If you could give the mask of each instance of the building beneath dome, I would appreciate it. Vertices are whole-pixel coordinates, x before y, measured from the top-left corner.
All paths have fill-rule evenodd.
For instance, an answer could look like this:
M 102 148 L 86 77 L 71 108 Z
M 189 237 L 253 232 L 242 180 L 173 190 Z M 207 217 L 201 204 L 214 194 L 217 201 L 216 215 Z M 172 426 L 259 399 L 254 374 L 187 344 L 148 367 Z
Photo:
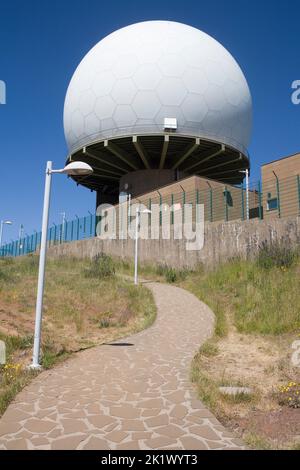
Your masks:
M 98 43 L 84 58 L 75 72 L 67 92 L 64 111 L 64 127 L 69 150 L 68 161 L 80 160 L 85 161 L 93 167 L 95 173 L 86 177 L 72 177 L 77 183 L 97 192 L 97 202 L 118 202 L 120 192 L 136 196 L 190 176 L 196 175 L 233 185 L 240 184 L 245 176 L 243 170 L 248 169 L 250 165 L 247 149 L 251 132 L 252 112 L 251 95 L 245 78 L 238 64 L 224 47 L 208 35 L 192 27 L 178 23 L 163 21 L 148 21 L 123 28 L 111 34 Z

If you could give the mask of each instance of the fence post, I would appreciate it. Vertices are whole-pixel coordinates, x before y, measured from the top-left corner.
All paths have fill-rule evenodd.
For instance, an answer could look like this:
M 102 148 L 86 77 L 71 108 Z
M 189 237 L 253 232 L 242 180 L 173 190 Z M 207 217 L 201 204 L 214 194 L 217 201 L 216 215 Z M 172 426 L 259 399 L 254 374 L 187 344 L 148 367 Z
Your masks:
M 73 241 L 73 234 L 74 224 L 74 220 L 72 220 L 71 225 L 71 241 Z
M 76 240 L 79 240 L 79 234 L 80 222 L 78 216 L 77 218 L 77 229 L 76 236 Z
M 279 219 L 281 217 L 281 213 L 280 198 L 280 188 L 279 179 L 277 175 L 273 172 L 275 176 L 276 180 L 277 199 L 278 209 L 278 215 Z
M 183 205 L 183 210 L 182 215 L 183 219 L 182 221 L 184 225 L 185 222 L 185 211 L 186 197 L 186 193 L 184 189 L 183 190 L 183 201 L 182 199 Z
M 244 186 L 242 183 L 241 190 L 241 199 L 242 215 L 242 220 L 245 220 L 244 207 Z
M 85 238 L 86 228 L 86 216 L 84 216 L 83 221 L 83 238 Z
M 152 201 L 150 197 L 149 199 L 148 203 L 148 207 L 149 211 L 151 211 L 152 206 Z M 151 231 L 152 216 L 152 212 L 150 212 L 150 215 L 149 213 L 150 221 L 150 229 Z
M 225 220 L 227 223 L 228 219 L 228 208 L 227 193 L 227 186 L 224 187 L 224 193 L 223 191 L 225 203 Z
M 297 176 L 297 181 L 298 195 L 298 199 L 299 215 L 300 213 L 300 177 L 298 174 Z
M 57 229 L 57 227 L 55 223 L 54 225 L 54 244 L 53 242 L 54 246 L 56 243 Z
M 161 227 L 162 223 L 162 197 L 160 193 L 159 194 L 159 202 L 160 200 L 159 206 L 160 204 L 159 213 L 159 224 Z
M 212 188 L 210 188 L 209 191 L 209 195 L 210 203 L 209 201 L 210 207 L 210 222 L 213 222 L 213 197 Z
M 90 237 L 92 237 L 93 233 L 93 216 L 90 212 Z
M 262 198 L 261 183 L 262 182 L 258 181 L 258 190 L 259 206 L 259 218 L 261 221 L 263 217 L 262 208 Z
M 195 215 L 195 220 L 196 224 L 198 222 L 197 218 L 198 212 L 198 207 L 200 203 L 199 191 L 197 188 L 196 193 L 196 200 Z

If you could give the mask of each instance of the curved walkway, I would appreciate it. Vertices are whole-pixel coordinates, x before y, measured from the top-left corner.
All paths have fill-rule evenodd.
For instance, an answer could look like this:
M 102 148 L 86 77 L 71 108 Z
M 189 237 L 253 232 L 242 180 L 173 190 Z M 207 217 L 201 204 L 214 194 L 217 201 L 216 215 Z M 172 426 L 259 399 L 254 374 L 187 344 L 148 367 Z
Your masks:
M 153 326 L 114 345 L 104 345 L 82 352 L 52 370 L 43 372 L 17 396 L 15 401 L 10 405 L 0 421 L 0 449 L 195 449 L 211 449 L 240 448 L 244 445 L 232 436 L 196 398 L 194 388 L 189 381 L 190 364 L 199 347 L 213 332 L 214 317 L 212 311 L 194 296 L 186 291 L 172 286 L 148 282 L 148 287 L 153 291 L 158 311 L 157 319 Z

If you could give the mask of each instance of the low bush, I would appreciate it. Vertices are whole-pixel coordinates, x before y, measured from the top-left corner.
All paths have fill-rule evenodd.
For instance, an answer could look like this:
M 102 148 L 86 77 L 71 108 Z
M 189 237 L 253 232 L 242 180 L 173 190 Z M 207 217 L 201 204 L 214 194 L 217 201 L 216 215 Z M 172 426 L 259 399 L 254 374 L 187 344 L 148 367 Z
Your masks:
M 260 248 L 257 261 L 259 266 L 266 269 L 270 269 L 274 267 L 283 268 L 288 268 L 292 266 L 296 260 L 298 256 L 298 251 L 291 249 L 285 241 L 277 241 L 270 244 L 263 243 Z
M 103 253 L 102 253 L 95 256 L 91 262 L 89 267 L 85 269 L 84 273 L 86 277 L 96 278 L 99 279 L 111 277 L 115 275 L 115 263 L 113 259 L 109 256 Z
M 187 269 L 183 269 L 177 270 L 167 265 L 159 264 L 156 269 L 156 274 L 159 276 L 163 276 L 168 283 L 174 283 L 178 281 L 182 281 L 185 280 L 189 272 Z

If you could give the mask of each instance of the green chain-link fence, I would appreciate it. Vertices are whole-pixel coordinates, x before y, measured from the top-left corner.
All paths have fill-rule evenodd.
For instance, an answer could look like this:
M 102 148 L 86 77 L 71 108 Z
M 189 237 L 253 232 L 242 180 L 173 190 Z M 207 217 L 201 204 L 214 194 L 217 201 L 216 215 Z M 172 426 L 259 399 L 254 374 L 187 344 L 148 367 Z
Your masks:
M 196 204 L 204 204 L 204 215 L 205 221 L 210 222 L 240 220 L 247 220 L 247 206 L 250 219 L 256 218 L 265 219 L 272 217 L 286 217 L 300 215 L 300 176 L 296 175 L 283 179 L 274 178 L 263 183 L 259 182 L 251 185 L 247 194 L 245 186 L 215 185 L 213 181 L 206 183 L 204 188 L 187 191 L 183 188 L 179 191 L 170 194 L 167 187 L 151 193 L 151 197 L 147 195 L 131 200 L 131 205 L 140 204 L 151 210 L 154 204 L 158 205 L 159 217 L 159 224 L 161 225 L 167 207 L 174 208 L 168 212 L 171 224 L 174 224 L 177 209 L 181 209 L 180 217 L 187 222 L 186 204 L 192 208 L 187 213 L 192 214 L 190 222 L 196 222 Z M 104 228 L 99 215 L 90 213 L 86 216 L 67 221 L 67 218 L 63 224 L 53 224 L 48 230 L 47 238 L 49 246 L 95 237 L 97 228 L 99 234 Z M 39 248 L 41 239 L 41 232 L 34 232 L 33 234 L 5 244 L 0 249 L 0 256 L 19 256 L 37 252 Z M 120 226 L 120 206 L 116 206 L 116 217 L 114 221 L 116 228 Z M 127 213 L 127 221 L 136 215 L 129 207 Z M 126 222 L 123 213 L 121 226 Z

